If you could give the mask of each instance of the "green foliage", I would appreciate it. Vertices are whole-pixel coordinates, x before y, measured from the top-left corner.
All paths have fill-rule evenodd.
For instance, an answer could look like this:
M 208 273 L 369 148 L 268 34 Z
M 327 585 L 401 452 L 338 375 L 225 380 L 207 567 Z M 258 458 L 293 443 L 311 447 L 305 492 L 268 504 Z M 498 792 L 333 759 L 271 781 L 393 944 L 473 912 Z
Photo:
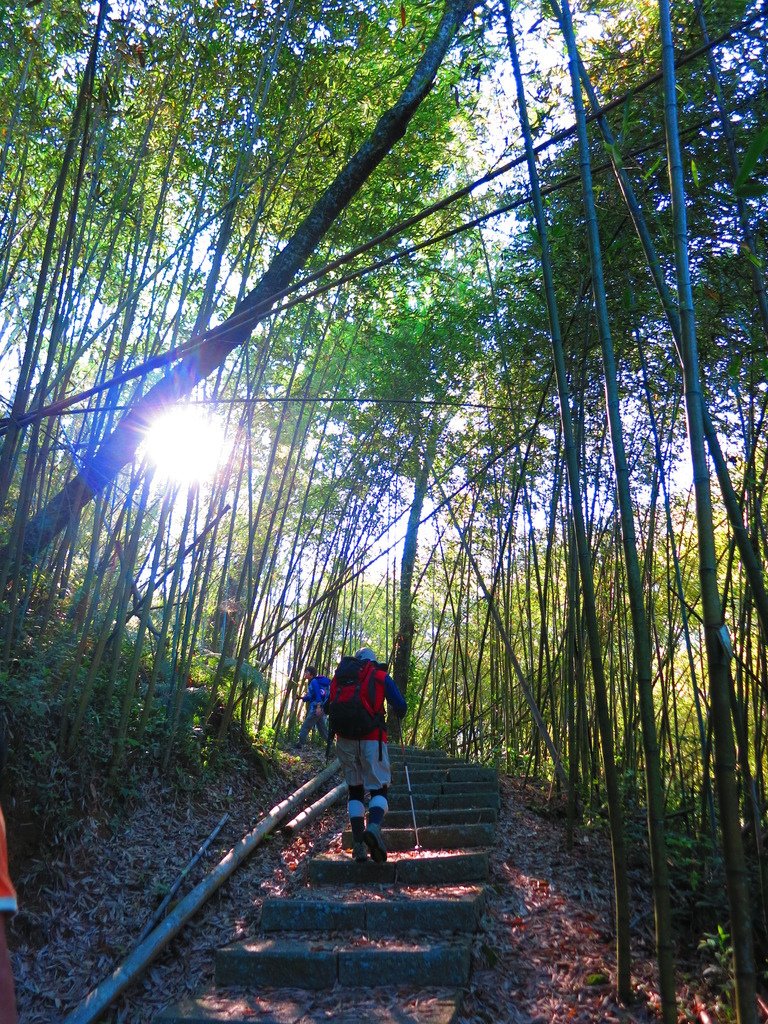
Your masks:
M 768 127 L 758 133 L 749 146 L 742 159 L 740 170 L 735 182 L 736 191 L 744 198 L 758 198 L 766 193 L 766 186 L 750 181 L 757 167 L 758 162 L 768 148 Z
M 0 674 L 0 710 L 5 721 L 8 757 L 3 785 L 3 805 L 14 818 L 26 823 L 22 831 L 21 846 L 35 850 L 42 837 L 64 840 L 77 829 L 80 816 L 89 799 L 88 789 L 89 771 L 99 759 L 99 751 L 82 750 L 77 765 L 69 765 L 59 753 L 56 740 L 57 712 L 60 706 L 51 696 L 48 680 L 44 674 L 35 672 L 33 664 L 23 666 L 23 674 Z
M 610 979 L 609 975 L 601 971 L 599 972 L 594 972 L 587 975 L 585 979 L 585 984 L 588 986 L 602 986 L 610 983 Z
M 735 1019 L 734 998 L 734 984 L 732 962 L 733 951 L 729 932 L 718 922 L 716 932 L 705 932 L 699 942 L 698 947 L 710 965 L 704 969 L 704 974 L 710 984 L 718 994 L 719 998 L 718 1010 L 730 1021 Z

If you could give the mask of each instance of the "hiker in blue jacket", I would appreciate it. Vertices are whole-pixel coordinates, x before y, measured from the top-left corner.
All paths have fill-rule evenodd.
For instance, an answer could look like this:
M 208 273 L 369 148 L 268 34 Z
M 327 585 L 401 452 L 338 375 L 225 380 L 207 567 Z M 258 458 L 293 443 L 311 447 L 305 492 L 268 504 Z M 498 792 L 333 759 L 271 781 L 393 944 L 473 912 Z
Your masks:
M 300 750 L 307 739 L 311 730 L 316 728 L 324 740 L 328 741 L 328 730 L 324 705 L 329 693 L 331 681 L 327 676 L 318 675 L 315 665 L 308 665 L 304 672 L 304 678 L 307 683 L 307 693 L 300 699 L 307 703 L 307 713 L 299 734 L 296 749 Z
M 348 809 L 353 839 L 353 858 L 359 862 L 366 862 L 369 851 L 376 864 L 387 860 L 387 850 L 381 831 L 385 814 L 388 809 L 387 792 L 391 779 L 384 708 L 385 702 L 398 718 L 405 716 L 407 704 L 393 679 L 377 661 L 374 651 L 367 646 L 357 651 L 354 658 L 343 657 L 332 680 L 327 705 L 332 732 L 337 736 L 336 750 L 348 785 Z M 367 827 L 365 820 L 364 793 L 370 792 Z M 361 712 L 360 703 L 366 704 Z

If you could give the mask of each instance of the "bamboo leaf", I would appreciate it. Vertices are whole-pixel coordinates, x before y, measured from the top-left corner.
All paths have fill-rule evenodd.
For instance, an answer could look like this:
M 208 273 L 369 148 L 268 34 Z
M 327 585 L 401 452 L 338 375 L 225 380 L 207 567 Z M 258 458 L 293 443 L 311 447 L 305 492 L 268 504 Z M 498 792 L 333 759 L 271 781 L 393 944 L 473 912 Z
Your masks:
M 761 156 L 768 146 L 768 128 L 764 128 L 756 137 L 750 145 L 743 159 L 741 168 L 735 183 L 736 190 L 740 193 L 742 188 L 745 184 L 755 168 Z
M 659 156 L 648 169 L 643 175 L 644 180 L 647 180 L 653 176 L 660 166 L 662 162 L 662 158 L 663 157 Z
M 742 244 L 741 251 L 747 260 L 756 268 L 761 271 L 764 269 L 762 261 L 753 254 L 746 244 Z
M 622 141 L 625 139 L 632 122 L 631 112 L 631 103 L 632 97 L 630 94 L 623 105 L 623 110 L 621 134 Z
M 751 199 L 758 199 L 768 194 L 768 185 L 755 182 L 748 182 L 743 185 L 736 188 L 736 193 L 740 198 Z
M 621 153 L 617 145 L 614 143 L 603 142 L 604 147 L 617 167 L 623 167 L 623 162 Z
M 698 168 L 696 162 L 693 158 L 691 161 L 691 169 L 693 182 L 697 190 L 700 186 L 700 178 Z

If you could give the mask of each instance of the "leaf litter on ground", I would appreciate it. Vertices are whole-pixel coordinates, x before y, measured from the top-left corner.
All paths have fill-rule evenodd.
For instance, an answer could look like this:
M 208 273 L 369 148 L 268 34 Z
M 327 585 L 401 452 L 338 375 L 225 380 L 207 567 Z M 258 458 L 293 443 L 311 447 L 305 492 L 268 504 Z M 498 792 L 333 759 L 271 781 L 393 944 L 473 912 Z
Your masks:
M 48 1024 L 66 1015 L 127 956 L 155 907 L 226 808 L 231 820 L 178 892 L 181 899 L 268 810 L 317 769 L 303 764 L 290 779 L 243 775 L 185 798 L 156 780 L 147 784 L 116 828 L 107 831 L 96 818 L 86 820 L 79 838 L 54 852 L 52 873 L 33 863 L 19 878 L 21 910 L 10 931 L 21 1024 Z M 482 925 L 473 939 L 473 975 L 461 1007 L 459 1024 L 546 1024 L 550 1022 L 648 1024 L 659 1019 L 652 937 L 647 928 L 633 935 L 633 975 L 638 1002 L 628 1008 L 616 1003 L 611 984 L 615 976 L 610 853 L 605 835 L 577 830 L 573 847 L 567 849 L 564 823 L 535 814 L 529 807 L 537 787 L 515 779 L 501 778 L 502 802 Z M 340 833 L 346 822 L 343 803 L 290 840 L 275 833 L 233 875 L 105 1015 L 106 1024 L 149 1024 L 162 1008 L 184 996 L 212 988 L 215 949 L 257 935 L 262 901 L 268 897 L 314 896 L 377 899 L 466 895 L 474 886 L 390 886 L 309 889 L 307 863 L 316 852 L 341 852 Z M 354 996 L 336 990 L 310 994 L 293 991 L 299 1016 L 312 1010 L 333 1019 L 336 1006 L 347 1008 Z M 427 989 L 416 998 L 412 992 L 389 989 L 365 994 L 371 1006 L 418 1004 L 426 1011 L 447 993 Z M 632 895 L 639 919 L 649 920 L 650 893 L 639 883 Z M 268 1006 L 269 993 L 261 990 L 253 1008 Z M 691 1005 L 692 994 L 683 986 L 680 991 L 681 1005 Z M 417 856 L 414 850 L 397 857 Z

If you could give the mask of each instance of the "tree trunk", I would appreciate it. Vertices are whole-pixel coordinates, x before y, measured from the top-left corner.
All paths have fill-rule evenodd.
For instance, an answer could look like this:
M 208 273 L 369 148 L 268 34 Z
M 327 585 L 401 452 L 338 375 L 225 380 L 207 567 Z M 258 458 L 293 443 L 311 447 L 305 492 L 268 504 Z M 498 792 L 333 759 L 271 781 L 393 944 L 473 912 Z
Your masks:
M 633 504 L 623 434 L 617 379 L 617 369 L 608 311 L 586 123 L 581 91 L 579 63 L 568 0 L 562 0 L 563 29 L 568 49 L 572 90 L 577 121 L 581 174 L 595 310 L 603 358 L 606 411 L 613 457 L 621 535 L 630 608 L 646 779 L 647 819 L 655 916 L 656 941 L 662 1014 L 665 1024 L 675 1024 L 677 1016 L 672 927 L 664 818 L 664 793 L 653 702 L 650 636 L 643 597 L 642 578 L 637 549 Z M 634 716 L 633 700 L 628 702 L 628 713 Z M 621 629 L 621 636 L 627 635 L 627 629 Z
M 423 505 L 433 464 L 437 439 L 437 430 L 428 439 L 422 463 L 414 483 L 414 496 L 409 515 L 405 537 L 401 565 L 399 605 L 399 629 L 395 644 L 393 671 L 393 678 L 401 693 L 405 696 L 408 688 L 411 656 L 415 629 L 412 585 L 418 546 L 418 534 Z

